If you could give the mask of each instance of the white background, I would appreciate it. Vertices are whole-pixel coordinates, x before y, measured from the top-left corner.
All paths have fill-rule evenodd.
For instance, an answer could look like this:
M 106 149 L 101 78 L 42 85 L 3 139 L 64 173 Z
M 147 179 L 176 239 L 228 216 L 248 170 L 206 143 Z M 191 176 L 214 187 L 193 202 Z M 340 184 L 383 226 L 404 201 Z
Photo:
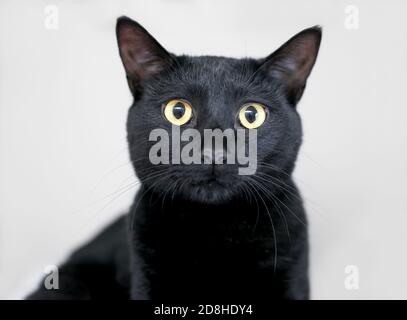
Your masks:
M 20 298 L 36 283 L 47 265 L 59 263 L 73 249 L 96 233 L 101 227 L 128 208 L 136 189 L 130 190 L 115 199 L 114 192 L 135 179 L 128 161 L 125 139 L 125 118 L 131 101 L 117 49 L 114 30 L 116 17 L 125 14 L 140 22 L 169 50 L 177 53 L 264 57 L 296 33 L 307 27 L 320 24 L 324 33 L 319 57 L 299 107 L 303 119 L 305 136 L 295 175 L 305 199 L 310 221 L 312 298 L 317 299 L 348 299 L 407 298 L 407 261 L 405 245 L 407 241 L 407 89 L 407 1 L 279 1 L 261 0 L 241 1 L 197 0 L 99 1 L 3 1 L 0 5 L 0 298 Z M 346 5 L 355 5 L 359 8 L 360 26 L 358 30 L 347 30 L 344 25 Z M 44 7 L 55 4 L 59 10 L 59 30 L 46 30 Z M 346 290 L 346 265 L 357 265 L 361 282 L 358 290 Z

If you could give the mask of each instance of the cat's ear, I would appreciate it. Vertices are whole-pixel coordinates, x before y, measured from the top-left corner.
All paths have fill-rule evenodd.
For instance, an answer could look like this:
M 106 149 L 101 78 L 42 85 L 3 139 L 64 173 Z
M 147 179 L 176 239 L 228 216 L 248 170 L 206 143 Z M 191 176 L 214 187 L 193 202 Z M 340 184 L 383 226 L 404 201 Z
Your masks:
M 173 62 L 173 58 L 141 25 L 127 17 L 121 17 L 117 19 L 116 32 L 120 56 L 124 66 L 130 89 L 135 97 L 141 93 L 144 81 L 170 67 Z
M 286 92 L 289 102 L 295 105 L 300 99 L 304 90 L 306 83 L 308 77 L 316 60 L 320 44 L 322 33 L 321 27 L 317 26 L 304 30 L 293 37 L 265 59 L 262 62 L 261 68 L 265 68 L 266 71 L 271 77 L 280 81 Z

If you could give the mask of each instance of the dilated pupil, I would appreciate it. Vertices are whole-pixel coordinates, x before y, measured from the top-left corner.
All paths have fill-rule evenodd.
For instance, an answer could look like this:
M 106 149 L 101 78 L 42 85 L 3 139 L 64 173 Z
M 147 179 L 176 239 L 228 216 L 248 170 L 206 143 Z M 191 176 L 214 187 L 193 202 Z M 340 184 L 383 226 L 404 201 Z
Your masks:
M 176 119 L 180 119 L 185 113 L 185 106 L 180 102 L 178 102 L 173 108 L 173 114 Z
M 247 120 L 249 123 L 253 123 L 256 120 L 258 112 L 257 111 L 255 107 L 251 106 L 249 106 L 245 111 L 245 116 Z

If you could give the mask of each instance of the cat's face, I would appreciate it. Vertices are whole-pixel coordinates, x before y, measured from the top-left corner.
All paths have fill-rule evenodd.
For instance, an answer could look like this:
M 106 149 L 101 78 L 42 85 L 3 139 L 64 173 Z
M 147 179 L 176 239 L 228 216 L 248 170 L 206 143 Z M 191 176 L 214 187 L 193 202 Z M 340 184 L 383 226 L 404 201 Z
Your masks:
M 168 53 L 138 24 L 127 18 L 119 18 L 117 28 L 120 53 L 126 72 L 129 85 L 134 97 L 134 103 L 129 111 L 127 126 L 130 155 L 137 174 L 146 187 L 171 198 L 175 196 L 199 202 L 214 203 L 231 200 L 235 197 L 247 196 L 251 187 L 262 185 L 272 192 L 273 185 L 278 186 L 293 170 L 302 135 L 301 123 L 295 107 L 301 96 L 308 76 L 316 59 L 321 35 L 320 28 L 307 29 L 290 40 L 278 50 L 265 59 L 238 59 L 205 56 L 201 57 L 176 56 Z M 247 175 L 238 174 L 240 165 L 238 160 L 233 164 L 226 162 L 226 153 L 237 153 L 226 146 L 221 153 L 223 160 L 213 164 L 218 151 L 215 147 L 209 151 L 204 143 L 205 129 L 229 130 L 237 134 L 230 141 L 238 142 L 237 130 L 246 134 L 242 144 L 246 147 L 246 156 L 249 149 L 249 130 L 256 130 L 256 140 L 255 171 Z M 181 151 L 189 143 L 175 138 L 174 127 L 182 134 L 186 129 L 198 134 L 202 141 L 199 146 L 201 162 L 183 163 L 181 154 L 181 163 L 173 163 L 173 144 L 177 144 Z M 151 151 L 156 141 L 149 141 L 150 133 L 159 128 L 168 133 L 169 163 L 152 164 Z M 208 150 L 213 157 L 208 164 L 205 160 Z

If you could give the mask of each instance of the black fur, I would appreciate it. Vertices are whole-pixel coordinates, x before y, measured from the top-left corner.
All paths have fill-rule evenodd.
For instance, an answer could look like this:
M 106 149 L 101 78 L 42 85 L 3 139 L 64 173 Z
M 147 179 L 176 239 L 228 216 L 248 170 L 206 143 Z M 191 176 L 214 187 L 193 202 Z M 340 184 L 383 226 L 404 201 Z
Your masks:
M 52 298 L 96 298 L 177 299 L 190 300 L 221 297 L 261 299 L 309 299 L 308 266 L 308 242 L 306 218 L 299 192 L 291 178 L 302 137 L 301 123 L 296 108 L 317 55 L 322 31 L 317 27 L 307 29 L 292 38 L 278 50 L 265 59 L 237 59 L 207 56 L 198 57 L 178 56 L 168 53 L 138 24 L 127 18 L 119 18 L 117 28 L 119 47 L 134 102 L 129 111 L 127 127 L 130 154 L 136 173 L 142 184 L 127 218 L 123 217 L 89 244 L 78 251 L 60 269 L 60 290 L 48 291 L 42 287 L 29 297 L 33 299 Z M 267 120 L 258 130 L 258 167 L 255 176 L 242 176 L 237 174 L 238 165 L 151 165 L 148 155 L 152 142 L 148 141 L 149 132 L 156 128 L 164 128 L 171 132 L 171 125 L 163 118 L 161 106 L 172 98 L 186 98 L 194 108 L 194 119 L 182 128 L 209 129 L 240 128 L 236 116 L 240 107 L 246 102 L 259 102 L 267 107 Z

